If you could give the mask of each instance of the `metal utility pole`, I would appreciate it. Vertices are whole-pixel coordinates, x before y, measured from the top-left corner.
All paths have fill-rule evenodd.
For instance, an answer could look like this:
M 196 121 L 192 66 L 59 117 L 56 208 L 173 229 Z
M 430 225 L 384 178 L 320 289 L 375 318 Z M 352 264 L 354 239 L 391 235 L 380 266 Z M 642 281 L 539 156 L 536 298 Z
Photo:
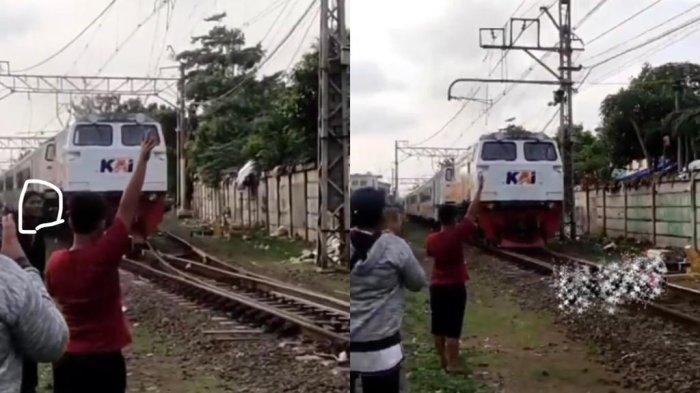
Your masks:
M 399 170 L 398 172 L 399 166 L 398 156 L 399 150 L 399 142 L 406 146 L 409 142 L 404 140 L 403 141 L 395 140 L 394 169 L 393 167 L 394 180 L 393 178 L 394 188 L 394 196 L 395 200 L 398 200 L 399 192 Z
M 554 46 L 541 46 L 540 41 L 540 18 L 511 18 L 508 31 L 509 38 L 506 44 L 506 28 L 483 28 L 479 29 L 480 46 L 485 49 L 516 50 L 522 50 L 539 64 L 555 78 L 554 80 L 487 79 L 483 78 L 459 78 L 452 82 L 448 89 L 448 97 L 451 96 L 451 90 L 456 83 L 463 82 L 508 83 L 553 85 L 558 85 L 559 89 L 554 92 L 554 100 L 552 104 L 560 104 L 560 121 L 559 138 L 562 154 L 564 182 L 564 212 L 561 234 L 565 235 L 568 226 L 568 236 L 575 239 L 576 231 L 574 214 L 573 181 L 573 167 L 571 134 L 573 127 L 572 111 L 573 107 L 573 85 L 572 72 L 581 70 L 581 66 L 573 67 L 571 58 L 573 51 L 580 51 L 584 49 L 571 46 L 573 41 L 582 41 L 572 33 L 571 18 L 571 0 L 558 0 L 558 20 L 551 14 L 548 7 L 540 7 L 541 12 L 547 16 L 559 33 L 559 42 Z M 533 51 L 555 52 L 559 54 L 559 65 L 557 73 L 539 58 L 534 55 Z M 536 45 L 521 45 L 517 43 L 519 37 L 533 25 L 536 26 Z M 483 39 L 483 32 L 493 39 L 500 38 L 500 44 L 484 44 Z M 514 27 L 516 24 L 521 26 L 519 35 L 513 37 Z
M 176 147 L 177 157 L 177 197 L 179 209 L 177 212 L 178 217 L 190 216 L 190 202 L 187 190 L 187 165 L 185 151 L 185 144 L 187 140 L 187 135 L 188 127 L 186 115 L 185 77 L 185 64 L 181 63 L 179 67 L 180 71 L 179 90 L 178 123 L 176 143 L 177 141 L 177 149 Z
M 343 265 L 349 264 L 349 233 L 350 219 L 349 196 L 350 112 L 349 44 L 345 24 L 345 0 L 321 0 L 320 17 L 319 80 L 319 128 L 318 137 L 319 195 L 317 258 L 317 265 L 325 269 L 333 261 L 328 249 L 333 246 L 333 239 L 337 239 L 340 254 L 339 258 Z

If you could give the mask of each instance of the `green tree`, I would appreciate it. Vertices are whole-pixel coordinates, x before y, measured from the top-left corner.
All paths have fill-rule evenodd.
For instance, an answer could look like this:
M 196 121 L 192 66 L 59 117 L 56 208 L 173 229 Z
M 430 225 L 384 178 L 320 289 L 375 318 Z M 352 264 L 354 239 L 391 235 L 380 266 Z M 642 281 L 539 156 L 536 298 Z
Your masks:
M 602 117 L 601 135 L 608 145 L 612 162 L 617 166 L 623 166 L 635 159 L 646 158 L 649 163 L 663 154 L 662 136 L 668 133 L 661 122 L 675 109 L 676 92 L 673 87 L 680 81 L 688 81 L 691 76 L 700 75 L 700 65 L 689 63 L 670 63 L 655 67 L 645 64 L 639 75 L 633 79 L 628 86 L 606 97 L 601 104 L 600 112 Z M 679 104 L 682 109 L 700 105 L 700 90 L 690 85 L 679 98 Z
M 578 185 L 586 178 L 605 179 L 609 178 L 610 172 L 610 159 L 608 146 L 602 138 L 590 131 L 584 131 L 582 125 L 575 125 L 572 135 L 573 149 L 574 181 Z
M 278 165 L 304 162 L 315 159 L 316 149 L 317 99 L 318 81 L 317 77 L 318 61 L 317 50 L 306 54 L 294 68 L 288 78 L 281 72 L 259 78 L 255 75 L 265 54 L 259 45 L 245 47 L 245 37 L 240 30 L 217 26 L 204 35 L 192 38 L 197 48 L 180 53 L 177 58 L 185 64 L 187 79 L 185 93 L 188 100 L 190 115 L 195 114 L 194 137 L 187 145 L 188 154 L 201 178 L 211 184 L 218 182 L 221 170 L 231 167 L 240 166 L 250 159 L 255 159 L 265 170 Z

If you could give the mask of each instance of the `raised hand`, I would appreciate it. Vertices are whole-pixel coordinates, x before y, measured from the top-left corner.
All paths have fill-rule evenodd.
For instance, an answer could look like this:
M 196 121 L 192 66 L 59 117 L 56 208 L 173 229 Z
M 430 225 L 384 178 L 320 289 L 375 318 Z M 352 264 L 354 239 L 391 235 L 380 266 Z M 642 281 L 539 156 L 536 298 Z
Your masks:
M 11 214 L 7 214 L 2 217 L 2 244 L 0 248 L 0 253 L 5 255 L 13 259 L 16 259 L 21 257 L 25 257 L 25 255 L 18 240 L 16 226 L 13 218 Z
M 149 160 L 150 154 L 153 149 L 158 143 L 157 139 L 149 136 L 141 142 L 141 149 L 139 159 L 140 161 L 145 162 Z

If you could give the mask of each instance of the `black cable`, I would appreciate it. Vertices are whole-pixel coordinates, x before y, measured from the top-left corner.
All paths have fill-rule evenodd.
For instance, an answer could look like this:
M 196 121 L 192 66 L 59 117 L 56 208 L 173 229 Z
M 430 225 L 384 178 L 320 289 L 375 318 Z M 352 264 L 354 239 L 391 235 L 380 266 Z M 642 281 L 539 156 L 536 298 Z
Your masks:
M 700 7 L 700 4 L 696 4 L 683 11 L 682 11 L 663 21 L 658 24 L 651 27 L 640 33 L 635 35 L 634 39 L 629 39 L 621 42 L 608 48 L 603 51 L 591 56 L 583 61 L 590 61 L 605 54 L 610 52 L 628 43 L 633 40 L 645 35 L 674 20 L 687 14 L 695 9 Z
M 17 72 L 25 72 L 31 70 L 44 64 L 51 60 L 60 54 L 64 51 L 78 39 L 95 23 L 116 3 L 116 0 L 112 0 L 94 19 L 75 36 L 67 43 L 57 51 L 51 55 L 39 62 L 33 65 L 16 71 Z
M 600 38 L 615 30 L 626 23 L 648 10 L 659 3 L 663 0 L 656 0 L 655 2 L 645 7 L 612 27 L 605 31 L 601 33 L 586 43 L 589 45 L 596 41 Z
M 311 1 L 305 11 L 295 23 L 285 36 L 278 44 L 253 70 L 253 74 L 262 68 L 277 52 L 287 41 L 294 32 L 299 26 L 302 21 L 308 14 L 316 3 L 316 0 L 311 0 Z M 245 76 L 240 82 L 230 89 L 219 96 L 200 102 L 195 102 L 195 104 L 208 104 L 228 96 L 236 91 L 251 78 Z
M 300 41 L 287 66 L 285 70 L 285 74 L 289 73 L 289 71 L 297 56 L 300 51 L 309 32 L 311 27 L 313 26 L 317 16 L 320 14 L 320 8 L 314 15 L 311 19 L 310 23 L 305 30 L 303 35 Z

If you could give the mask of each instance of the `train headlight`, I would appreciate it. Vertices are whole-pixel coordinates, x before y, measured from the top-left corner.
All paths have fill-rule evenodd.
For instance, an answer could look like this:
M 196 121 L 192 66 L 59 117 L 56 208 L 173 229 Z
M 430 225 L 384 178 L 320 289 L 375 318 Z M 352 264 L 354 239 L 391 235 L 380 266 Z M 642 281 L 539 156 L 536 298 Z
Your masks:
M 493 210 L 495 208 L 495 204 L 493 203 L 489 203 L 485 205 L 488 210 Z
M 148 201 L 152 202 L 156 200 L 158 196 L 156 193 L 149 193 L 147 199 L 148 197 Z
M 557 205 L 553 202 L 549 202 L 551 203 L 547 203 L 549 204 L 547 205 L 550 210 L 555 208 L 556 206 Z

